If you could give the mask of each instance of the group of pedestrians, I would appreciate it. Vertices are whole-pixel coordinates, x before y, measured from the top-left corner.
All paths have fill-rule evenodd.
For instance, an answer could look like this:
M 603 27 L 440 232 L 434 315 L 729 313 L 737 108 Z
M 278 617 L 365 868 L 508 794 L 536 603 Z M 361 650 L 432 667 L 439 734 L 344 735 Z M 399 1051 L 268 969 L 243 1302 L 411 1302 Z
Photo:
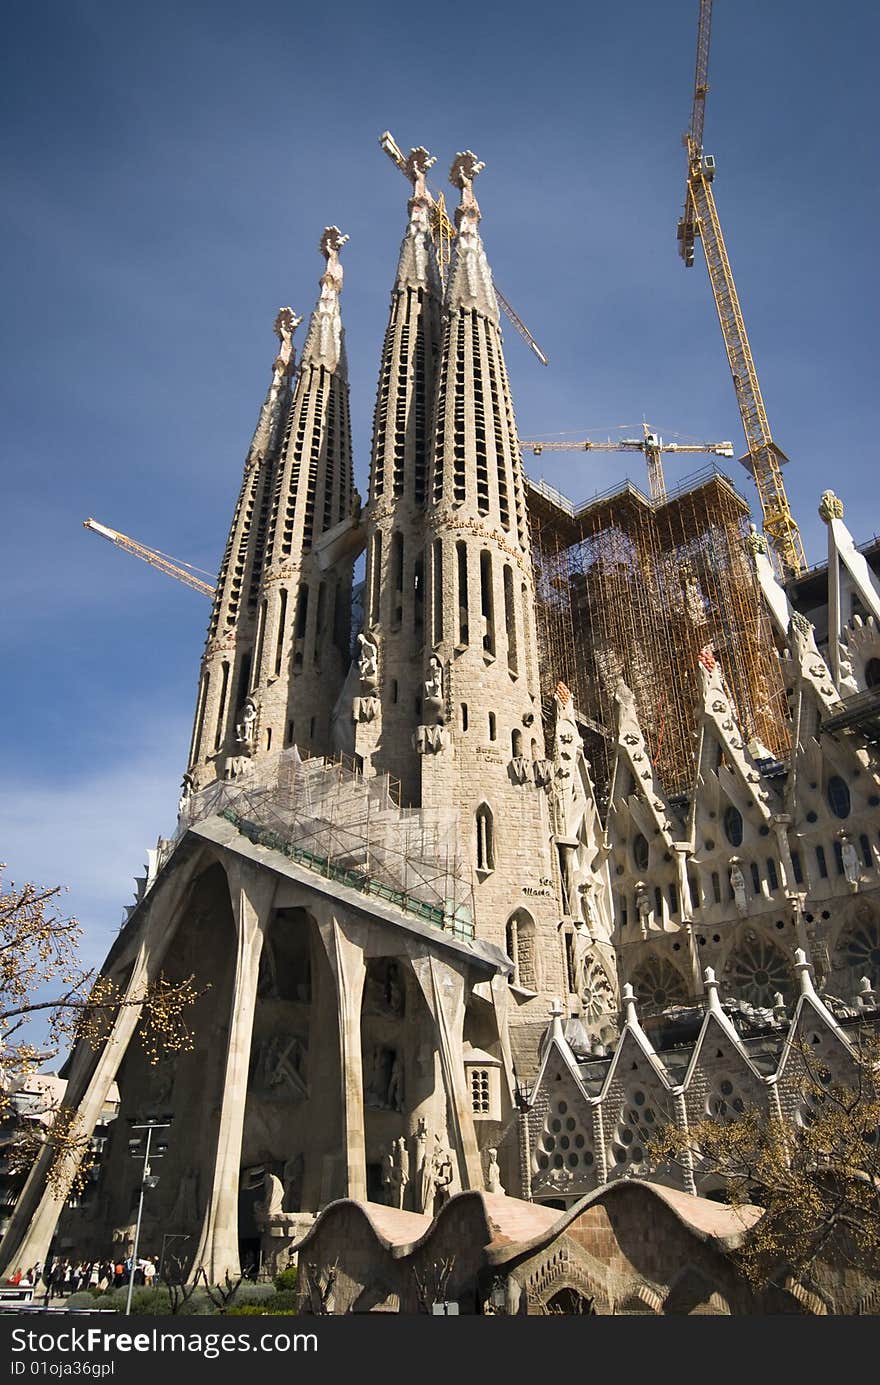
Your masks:
M 6 1280 L 7 1285 L 18 1287 L 36 1287 L 42 1278 L 50 1298 L 66 1297 L 78 1292 L 92 1290 L 100 1292 L 127 1286 L 131 1277 L 132 1261 L 130 1256 L 119 1260 L 72 1261 L 66 1258 L 55 1258 L 44 1272 L 40 1263 L 24 1271 L 19 1267 Z M 138 1259 L 134 1269 L 134 1284 L 151 1288 L 156 1276 L 156 1265 L 151 1257 Z

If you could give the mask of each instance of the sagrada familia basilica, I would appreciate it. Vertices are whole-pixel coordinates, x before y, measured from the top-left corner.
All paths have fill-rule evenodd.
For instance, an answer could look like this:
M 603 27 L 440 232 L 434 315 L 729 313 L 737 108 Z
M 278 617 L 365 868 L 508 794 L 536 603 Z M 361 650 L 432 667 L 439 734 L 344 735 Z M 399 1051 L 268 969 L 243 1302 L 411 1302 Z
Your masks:
M 412 188 L 380 363 L 367 501 L 354 491 L 339 229 L 323 231 L 320 294 L 297 362 L 292 341 L 301 319 L 284 307 L 274 325 L 281 343 L 249 452 L 213 601 L 176 837 L 161 841 L 103 969 L 134 999 L 148 978 L 197 979 L 193 1050 L 151 1064 L 138 1042 L 139 1007 L 122 1007 L 101 1050 L 81 1044 L 69 1059 L 67 1101 L 89 1134 L 115 1081 L 122 1101 L 95 1184 L 72 1208 L 38 1159 L 6 1233 L 4 1263 L 44 1261 L 52 1243 L 87 1254 L 130 1243 L 142 1172 L 128 1153 L 128 1122 L 164 1116 L 170 1126 L 160 1180 L 144 1201 L 143 1245 L 154 1252 L 170 1233 L 214 1283 L 251 1260 L 276 1268 L 299 1246 L 301 1259 L 338 1266 L 336 1311 L 406 1311 L 430 1264 L 455 1260 L 442 1294 L 469 1311 L 538 1311 L 579 1296 L 598 1312 L 761 1311 L 727 1256 L 746 1227 L 697 1168 L 652 1169 L 649 1139 L 663 1124 L 734 1118 L 749 1105 L 803 1121 L 803 1043 L 843 1082 L 856 1070 L 854 1030 L 875 1015 L 880 969 L 880 592 L 878 551 L 855 546 L 834 493 L 822 496 L 828 563 L 785 582 L 731 480 L 716 469 L 650 500 L 630 483 L 579 508 L 525 475 L 474 182 L 483 167 L 470 152 L 457 155 L 449 176 L 459 196 L 450 264 L 438 261 L 424 148 L 405 160 Z M 820 1289 L 791 1285 L 784 1311 L 822 1311 Z M 354 588 L 355 561 L 366 551 L 365 582 Z

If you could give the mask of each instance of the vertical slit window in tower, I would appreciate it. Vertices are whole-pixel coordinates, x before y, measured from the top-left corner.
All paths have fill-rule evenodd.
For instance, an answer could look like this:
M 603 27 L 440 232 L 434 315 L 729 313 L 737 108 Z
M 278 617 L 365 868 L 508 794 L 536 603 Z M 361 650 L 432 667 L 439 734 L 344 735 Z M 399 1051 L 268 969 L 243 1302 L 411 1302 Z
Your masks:
M 337 390 L 331 381 L 327 398 L 325 463 L 322 480 L 324 485 L 322 532 L 326 532 L 334 524 L 333 509 L 333 501 L 335 489 L 337 450 L 337 417 L 336 402 Z
M 520 758 L 523 754 L 523 741 L 522 732 L 516 728 L 511 731 L 511 753 L 513 758 Z
M 460 706 L 461 728 L 462 732 L 467 732 L 469 724 L 468 707 L 467 703 L 461 703 Z
M 379 620 L 381 587 L 382 547 L 382 534 L 377 531 L 373 537 L 371 573 L 371 579 L 367 625 L 373 625 Z
M 494 742 L 497 738 L 497 720 L 495 712 L 490 711 L 488 714 L 488 736 L 490 741 Z
M 260 680 L 268 602 L 265 598 L 261 604 L 258 619 L 252 686 L 256 686 Z
M 564 915 L 570 915 L 572 911 L 569 893 L 569 881 L 566 866 L 565 848 L 558 844 L 556 848 L 562 899 L 562 911 Z M 567 951 L 571 941 L 570 933 L 566 939 Z M 569 983 L 569 989 L 574 990 L 573 986 Z
M 396 705 L 398 701 L 399 693 L 398 679 L 392 679 L 390 686 L 390 699 L 392 704 Z
M 421 644 L 424 631 L 424 605 L 425 565 L 424 554 L 420 553 L 415 560 L 413 568 L 413 626 L 416 639 Z
M 496 362 L 494 332 L 487 330 L 485 335 L 487 353 L 496 463 L 500 518 L 502 526 L 505 530 L 510 531 L 510 511 L 507 478 L 507 461 L 504 444 L 503 406 L 499 393 Z
M 569 993 L 576 993 L 576 973 L 574 953 L 574 933 L 570 931 L 565 933 L 565 954 L 567 985 Z M 563 895 L 565 898 L 566 888 L 563 882 Z M 567 905 L 563 912 L 568 912 Z
M 672 915 L 677 915 L 679 911 L 679 902 L 677 885 L 673 882 L 668 885 L 669 910 Z
M 234 705 L 235 709 L 241 708 L 248 694 L 252 667 L 252 652 L 247 652 L 241 662 Z
M 761 892 L 761 879 L 759 869 L 756 863 L 752 862 L 750 865 L 750 870 L 753 889 L 753 893 L 758 896 Z
M 324 631 L 326 609 L 326 581 L 321 581 L 318 588 L 314 635 L 311 660 L 313 664 L 318 665 L 320 661 Z
M 844 867 L 842 855 L 842 844 L 838 841 L 834 841 L 833 846 L 837 875 L 844 875 Z
M 823 846 L 817 845 L 815 849 L 817 864 L 820 876 L 823 879 L 828 877 L 828 870 L 825 853 Z
M 407 403 L 409 372 L 410 323 L 412 319 L 414 296 L 411 288 L 407 294 L 407 320 L 400 333 L 396 390 L 393 475 L 393 495 L 398 498 L 404 494 L 406 435 L 407 429 Z
M 874 864 L 869 839 L 866 834 L 860 834 L 859 841 L 865 866 L 871 870 Z
M 444 329 L 444 337 L 441 361 L 441 369 L 436 402 L 436 416 L 433 463 L 434 470 L 433 481 L 433 497 L 435 505 L 442 499 L 444 490 L 446 411 L 448 376 L 450 365 L 450 350 L 452 330 L 451 319 L 447 319 Z
M 294 720 L 290 719 L 287 723 L 287 730 L 285 743 L 288 747 L 294 742 Z
M 469 642 L 468 585 L 467 554 L 467 547 L 464 541 L 458 541 L 456 545 L 459 625 L 458 640 L 460 646 L 466 646 Z
M 717 905 L 721 903 L 721 898 L 720 877 L 718 872 L 712 872 L 711 877 L 713 896 L 714 901 Z
M 511 984 L 516 986 L 520 984 L 519 978 L 518 955 L 517 920 L 515 915 L 508 920 L 506 927 L 506 950 L 508 956 L 514 964 L 513 973 L 510 979 Z
M 321 365 L 319 376 L 319 385 L 315 392 L 307 491 L 303 532 L 303 551 L 311 549 L 314 529 L 314 517 L 317 481 L 324 449 L 325 432 L 324 421 L 324 397 L 327 371 Z
M 432 546 L 432 583 L 433 605 L 433 644 L 439 644 L 443 639 L 443 566 L 442 543 L 441 539 L 436 539 Z
M 351 462 L 351 447 L 350 443 L 351 433 L 349 403 L 347 391 L 344 386 L 340 386 L 340 415 L 342 420 L 339 435 L 339 455 L 340 479 L 337 491 L 339 499 L 337 521 L 340 522 L 352 514 L 353 486 L 353 476 Z
M 404 559 L 404 541 L 402 533 L 395 530 L 392 534 L 391 551 L 391 591 L 392 601 L 391 628 L 396 629 L 400 627 L 402 616 Z
M 688 869 L 687 876 L 692 906 L 695 910 L 701 908 L 701 896 L 698 872 Z
M 371 493 L 373 497 L 382 496 L 384 489 L 385 455 L 387 443 L 387 420 L 394 332 L 393 325 L 389 323 L 383 348 L 383 362 L 378 389 L 375 415 L 373 455 L 374 459 Z
M 274 676 L 280 676 L 284 651 L 288 593 L 286 588 L 282 588 L 279 595 L 279 609 L 275 656 L 274 663 Z
M 481 320 L 476 313 L 471 313 L 471 333 L 473 400 L 475 423 L 474 453 L 477 494 L 477 509 L 482 514 L 489 514 L 489 499 L 488 456 L 486 433 L 485 400 L 480 340 L 480 326 Z
M 779 886 L 778 874 L 775 859 L 771 857 L 766 861 L 768 883 L 771 891 L 777 890 Z
M 659 923 L 663 918 L 663 903 L 662 892 L 659 886 L 654 886 L 655 918 Z
M 503 571 L 503 587 L 508 669 L 515 675 L 518 671 L 518 658 L 516 626 L 516 615 L 514 607 L 513 582 L 513 574 L 509 565 L 505 564 Z
M 477 857 L 477 869 L 484 871 L 494 870 L 494 855 L 493 822 L 491 812 L 487 805 L 481 804 L 477 810 L 475 817 L 476 827 Z
M 465 402 L 466 387 L 465 378 L 465 330 L 463 312 L 459 311 L 455 321 L 455 365 L 453 439 L 453 495 L 456 503 L 463 503 L 466 498 L 466 457 Z
M 628 922 L 628 906 L 627 897 L 624 892 L 620 892 L 618 896 L 618 907 L 621 927 L 626 926 Z
M 272 738 L 272 730 L 270 726 L 265 732 L 265 749 L 267 752 L 271 750 Z
M 220 696 L 215 730 L 214 747 L 215 751 L 219 750 L 223 739 L 224 725 L 228 692 L 229 674 L 229 663 L 224 661 L 222 665 Z
M 308 585 L 300 584 L 297 600 L 294 639 L 294 667 L 298 669 L 303 667 L 304 643 L 308 618 L 309 590 Z
M 210 674 L 207 670 L 203 676 L 198 699 L 189 759 L 190 764 L 194 763 L 200 751 L 208 693 L 210 682 Z
M 275 536 L 283 502 L 285 507 L 281 539 L 281 553 L 287 556 L 291 550 L 296 499 L 298 491 L 305 435 L 309 392 L 303 388 L 296 411 L 296 431 L 293 437 L 293 457 L 291 462 L 286 497 L 284 491 L 287 456 L 286 447 L 283 456 L 285 461 L 279 466 L 273 501 L 269 545 L 270 551 L 274 546 Z
M 799 884 L 803 884 L 803 868 L 801 860 L 800 853 L 792 850 L 791 854 L 794 873 L 795 883 Z
M 425 500 L 426 464 L 426 395 L 425 342 L 423 292 L 419 288 L 418 293 L 419 305 L 416 326 L 413 390 L 414 440 L 413 458 L 414 464 L 414 497 L 416 504 L 423 505 Z
M 492 563 L 491 554 L 486 550 L 482 550 L 480 554 L 481 610 L 483 621 L 483 628 L 482 645 L 484 653 L 495 656 L 494 601 Z
M 256 537 L 254 545 L 254 560 L 251 573 L 248 601 L 250 607 L 256 606 L 262 575 L 264 554 L 267 550 L 266 537 L 271 499 L 271 471 L 267 469 L 262 484 L 262 491 Z

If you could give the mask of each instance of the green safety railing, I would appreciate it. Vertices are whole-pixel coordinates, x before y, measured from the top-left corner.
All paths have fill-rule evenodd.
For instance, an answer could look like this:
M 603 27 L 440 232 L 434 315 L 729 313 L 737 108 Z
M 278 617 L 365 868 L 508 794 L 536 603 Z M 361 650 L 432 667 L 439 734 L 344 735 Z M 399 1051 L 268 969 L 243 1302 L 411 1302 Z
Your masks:
M 238 814 L 231 807 L 220 811 L 220 816 L 229 822 L 250 841 L 276 851 L 328 879 L 392 903 L 413 916 L 464 940 L 472 940 L 474 936 L 473 924 L 447 914 L 441 907 L 416 898 L 363 872 L 336 864 L 330 859 L 294 843 L 276 832 Z

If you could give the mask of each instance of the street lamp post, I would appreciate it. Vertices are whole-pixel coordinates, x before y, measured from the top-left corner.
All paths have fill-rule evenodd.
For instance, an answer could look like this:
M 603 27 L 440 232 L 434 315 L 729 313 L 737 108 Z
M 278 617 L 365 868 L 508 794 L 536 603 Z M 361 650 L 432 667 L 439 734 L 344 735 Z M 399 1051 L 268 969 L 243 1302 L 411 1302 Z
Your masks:
M 170 1129 L 170 1117 L 165 1120 L 149 1119 L 141 1123 L 131 1123 L 132 1131 L 146 1130 L 145 1148 L 141 1152 L 141 1137 L 136 1137 L 129 1141 L 129 1150 L 134 1158 L 144 1157 L 144 1167 L 140 1187 L 138 1210 L 130 1267 L 129 1281 L 125 1314 L 130 1316 L 135 1273 L 136 1269 L 145 1190 L 157 1186 L 159 1180 L 157 1175 L 151 1175 L 150 1168 L 151 1143 L 153 1131 Z M 156 1143 L 154 1158 L 162 1157 L 168 1146 Z

